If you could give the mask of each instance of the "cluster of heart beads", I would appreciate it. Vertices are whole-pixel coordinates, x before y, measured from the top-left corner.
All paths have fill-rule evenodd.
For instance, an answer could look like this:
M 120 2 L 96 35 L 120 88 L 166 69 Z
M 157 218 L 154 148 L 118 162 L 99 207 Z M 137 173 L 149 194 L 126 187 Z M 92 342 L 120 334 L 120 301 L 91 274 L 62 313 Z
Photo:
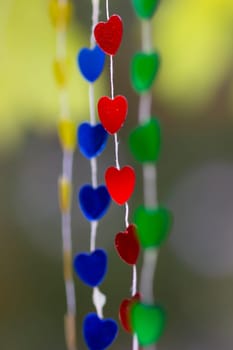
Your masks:
M 118 327 L 116 323 L 113 319 L 105 319 L 96 313 L 89 313 L 85 318 L 83 324 L 83 331 L 85 343 L 90 350 L 103 350 L 110 346 L 116 337 L 118 331 Z M 107 253 L 102 249 L 96 249 L 88 253 L 86 252 L 77 254 L 74 259 L 74 269 L 81 281 L 90 287 L 95 288 L 99 286 L 103 281 L 107 272 Z M 88 221 L 92 222 L 96 222 L 102 218 L 107 212 L 110 205 L 111 199 L 109 192 L 105 184 L 99 186 L 92 184 L 84 184 L 79 191 L 78 195 L 78 199 L 81 211 Z M 98 157 L 104 150 L 106 146 L 109 135 L 101 123 L 92 123 L 86 122 L 82 123 L 78 128 L 77 135 L 77 139 L 78 147 L 83 156 L 91 161 L 94 158 Z M 103 71 L 106 57 L 105 51 L 96 44 L 90 48 L 84 48 L 79 51 L 77 58 L 77 63 L 81 73 L 86 80 L 92 85 L 97 80 Z
M 137 293 L 131 298 L 123 300 L 120 307 L 120 317 L 123 328 L 127 331 L 136 334 L 140 346 L 148 346 L 158 342 L 163 332 L 165 327 L 166 316 L 163 307 L 156 303 L 150 301 L 144 300 L 144 295 Z M 172 217 L 171 213 L 168 209 L 158 205 L 153 207 L 146 205 L 141 205 L 135 210 L 134 217 L 135 228 L 134 233 L 138 241 L 139 246 L 143 248 L 144 254 L 156 251 L 166 239 L 170 231 L 172 222 Z M 143 116 L 143 122 L 132 131 L 129 137 L 129 145 L 131 152 L 135 159 L 144 166 L 155 166 L 159 156 L 161 147 L 161 134 L 160 125 L 157 119 L 151 116 Z M 146 49 L 136 53 L 132 59 L 130 69 L 131 83 L 135 91 L 140 95 L 148 94 L 157 76 L 160 65 L 160 57 L 158 53 L 152 49 L 146 50 Z M 143 21 L 149 21 L 152 17 L 156 9 L 159 2 L 158 0 L 132 0 L 134 9 L 138 18 Z M 134 248 L 136 252 L 138 248 Z

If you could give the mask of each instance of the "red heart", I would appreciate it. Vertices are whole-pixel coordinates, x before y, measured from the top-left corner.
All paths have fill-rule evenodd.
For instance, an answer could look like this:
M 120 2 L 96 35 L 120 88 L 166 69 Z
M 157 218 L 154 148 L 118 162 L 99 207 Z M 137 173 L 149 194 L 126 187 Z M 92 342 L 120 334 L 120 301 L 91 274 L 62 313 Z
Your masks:
M 105 175 L 105 179 L 107 188 L 112 198 L 117 204 L 122 205 L 127 202 L 131 195 L 132 195 L 135 185 L 135 172 L 133 168 L 129 166 L 126 166 L 121 169 L 118 169 L 114 167 L 110 167 L 106 170 Z
M 137 292 L 134 296 L 128 299 L 124 299 L 121 304 L 119 310 L 119 319 L 123 328 L 128 332 L 132 333 L 132 327 L 130 323 L 130 309 L 134 303 L 140 301 L 140 294 L 138 293 Z
M 130 224 L 126 230 L 126 231 L 118 233 L 115 238 L 115 247 L 120 257 L 128 264 L 132 265 L 136 264 L 140 250 L 140 247 L 136 232 L 136 226 L 132 224 L 131 225 Z
M 112 99 L 106 96 L 102 97 L 98 102 L 98 112 L 100 120 L 104 128 L 111 134 L 113 134 L 117 132 L 123 125 L 125 121 L 128 109 L 128 104 L 127 100 L 124 96 L 120 95 L 119 95 Z
M 100 22 L 96 25 L 94 29 L 94 33 L 95 39 L 100 48 L 107 54 L 110 55 L 115 55 L 121 43 L 123 32 L 123 23 L 121 17 L 117 15 L 112 15 L 107 22 Z

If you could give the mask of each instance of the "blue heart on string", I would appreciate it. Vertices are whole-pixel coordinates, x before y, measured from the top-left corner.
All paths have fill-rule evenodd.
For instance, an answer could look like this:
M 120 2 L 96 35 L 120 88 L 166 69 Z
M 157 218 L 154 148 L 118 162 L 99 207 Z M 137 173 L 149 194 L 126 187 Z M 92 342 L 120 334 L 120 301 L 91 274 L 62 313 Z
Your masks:
M 101 74 L 103 70 L 105 62 L 105 53 L 96 45 L 93 49 L 85 48 L 81 49 L 77 57 L 77 62 L 80 70 L 82 74 L 86 80 L 92 83 L 92 82 L 96 81 Z
M 93 157 L 95 157 L 101 154 L 101 153 L 104 149 L 106 145 L 108 137 L 108 134 L 100 123 L 94 126 L 93 126 L 88 123 L 83 123 L 79 126 L 78 131 L 78 144 L 81 152 L 85 157 L 89 159 Z
M 96 188 L 91 187 L 93 186 L 87 185 L 83 185 L 85 186 L 82 186 L 79 192 L 79 201 L 81 210 L 83 214 L 87 219 L 87 220 L 92 221 L 98 220 L 102 217 L 104 216 L 107 211 L 111 201 L 110 196 L 106 188 L 106 186 L 102 185 Z
M 74 259 L 74 267 L 75 271 L 79 277 L 83 282 L 91 287 L 94 287 L 100 285 L 104 278 L 106 274 L 107 268 L 107 255 L 105 251 L 101 249 L 98 249 L 91 253 L 81 253 L 76 255 Z
M 95 313 L 91 313 L 86 316 L 84 320 L 83 327 L 84 338 L 86 343 L 89 350 L 103 350 L 110 346 L 116 337 L 117 336 L 118 328 L 117 324 L 114 320 L 110 319 L 100 319 Z

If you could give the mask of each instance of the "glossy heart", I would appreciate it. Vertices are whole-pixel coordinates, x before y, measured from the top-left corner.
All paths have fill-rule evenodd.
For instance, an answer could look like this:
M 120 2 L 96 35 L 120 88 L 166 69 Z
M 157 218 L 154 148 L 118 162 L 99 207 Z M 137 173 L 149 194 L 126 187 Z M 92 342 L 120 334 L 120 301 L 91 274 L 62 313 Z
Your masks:
M 105 251 L 101 249 L 98 249 L 91 253 L 81 253 L 76 255 L 74 259 L 74 269 L 78 276 L 83 282 L 91 287 L 95 287 L 101 284 L 106 274 L 107 268 L 107 256 Z
M 172 216 L 171 212 L 167 209 L 162 207 L 158 207 L 153 209 L 148 209 L 143 206 L 137 208 L 134 214 L 134 221 L 137 227 L 137 232 L 139 240 L 143 248 L 159 247 L 167 237 L 171 228 L 172 224 Z
M 130 317 L 130 310 L 133 304 L 138 301 L 140 300 L 140 294 L 138 293 L 137 292 L 134 296 L 128 299 L 124 299 L 121 304 L 119 310 L 119 319 L 124 330 L 131 333 L 132 331 L 132 327 Z
M 105 215 L 110 204 L 111 200 L 108 192 L 105 186 L 100 186 L 96 188 L 91 187 L 93 186 L 87 185 L 83 185 L 85 186 L 82 186 L 79 192 L 79 202 L 81 210 L 83 214 L 87 219 L 87 220 L 92 221 L 98 220 Z
M 85 317 L 83 325 L 83 330 L 85 342 L 89 350 L 103 350 L 110 346 L 116 337 L 118 332 L 118 327 L 115 321 L 111 319 L 101 319 L 94 313 L 90 313 Z
M 132 85 L 136 92 L 141 93 L 147 92 L 151 87 L 154 81 L 159 69 L 160 65 L 160 57 L 158 53 L 154 52 L 149 54 L 141 52 L 134 54 L 131 64 L 130 73 L 131 71 L 131 79 Z
M 101 124 L 98 124 L 94 126 L 89 124 L 90 123 L 81 123 L 78 129 L 78 142 L 79 148 L 81 152 L 85 157 L 89 159 L 93 157 L 96 157 L 101 154 L 105 147 L 107 142 L 108 136 L 107 132 L 105 130 Z
M 106 170 L 105 175 L 105 179 L 107 188 L 112 198 L 117 204 L 122 205 L 128 201 L 128 200 L 131 196 L 134 190 L 135 184 L 135 172 L 133 168 L 129 166 L 126 166 L 121 169 L 118 170 L 118 169 L 114 167 L 110 167 Z
M 149 305 L 138 302 L 135 302 L 130 309 L 130 318 L 133 330 L 137 335 L 140 346 L 147 346 L 153 344 L 157 342 L 161 336 L 164 330 L 166 321 L 166 317 L 164 309 L 158 305 Z
M 154 15 L 155 11 L 157 8 L 160 1 L 161 0 L 132 0 L 133 6 L 138 17 L 144 19 L 148 19 L 152 17 Z
M 123 96 L 119 95 L 112 99 L 106 96 L 100 98 L 98 102 L 98 112 L 100 120 L 105 130 L 112 134 L 116 133 L 123 125 L 125 121 L 127 115 L 128 109 L 128 104 L 127 99 Z
M 120 257 L 128 264 L 132 265 L 136 264 L 139 255 L 140 249 L 140 247 L 136 231 L 136 229 L 135 225 L 131 224 L 131 226 L 130 224 L 126 230 L 126 231 L 118 233 L 115 238 L 115 247 Z
M 157 119 L 152 118 L 135 128 L 131 133 L 129 139 L 129 143 L 130 149 L 133 155 L 138 162 L 145 163 L 156 162 L 158 158 L 160 152 L 161 144 L 161 134 L 160 127 L 159 123 Z
M 123 25 L 121 17 L 117 15 L 112 15 L 107 22 L 100 22 L 96 25 L 94 29 L 94 33 L 95 39 L 100 48 L 107 54 L 110 55 L 114 55 L 116 54 L 118 50 L 122 40 L 123 30 Z
M 84 78 L 88 81 L 92 83 L 96 81 L 99 77 L 101 74 L 103 70 L 105 62 L 105 53 L 96 45 L 93 49 L 85 48 L 81 49 L 77 57 L 77 62 L 80 70 Z

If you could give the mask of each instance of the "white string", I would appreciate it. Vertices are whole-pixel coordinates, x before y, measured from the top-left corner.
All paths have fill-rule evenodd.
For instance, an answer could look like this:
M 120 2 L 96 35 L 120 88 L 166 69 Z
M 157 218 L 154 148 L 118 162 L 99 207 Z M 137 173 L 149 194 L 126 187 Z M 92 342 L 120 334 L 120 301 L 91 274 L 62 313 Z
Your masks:
M 137 290 L 137 270 L 136 265 L 133 265 L 133 275 L 132 282 L 131 295 L 134 296 L 136 294 Z M 139 348 L 139 344 L 138 339 L 136 334 L 133 335 L 132 344 L 132 350 L 138 350 Z
M 89 103 L 90 117 L 90 121 L 91 125 L 95 125 L 96 121 L 95 112 L 95 100 L 94 91 L 94 87 L 93 83 L 90 83 L 89 86 Z
M 129 206 L 127 202 L 125 204 L 125 223 L 126 229 L 129 225 Z
M 111 94 L 111 98 L 114 99 L 114 80 L 113 76 L 114 72 L 113 65 L 113 57 L 114 56 L 110 55 L 110 78 Z
M 152 98 L 152 93 L 151 92 L 144 94 L 140 95 L 139 102 L 139 113 L 138 115 L 139 123 L 142 123 L 146 121 L 150 116 L 151 112 Z
M 109 19 L 110 16 L 109 15 L 109 2 L 110 1 L 106 0 L 106 16 L 108 21 Z
M 65 89 L 61 89 L 60 94 L 60 115 L 62 118 L 63 119 L 68 119 L 70 114 L 69 101 L 68 94 L 66 90 Z
M 96 309 L 97 315 L 101 318 L 103 318 L 103 308 L 106 302 L 106 297 L 97 287 L 93 288 L 92 301 Z M 99 0 L 92 0 L 92 25 L 90 41 L 90 47 L 93 48 L 95 44 L 94 33 L 94 28 L 98 22 L 99 14 Z M 89 83 L 89 101 L 90 121 L 91 125 L 95 125 L 96 123 L 95 106 L 95 102 L 94 87 L 93 83 Z M 93 252 L 96 248 L 96 240 L 98 224 L 98 221 L 92 221 L 90 225 L 91 232 L 90 233 L 90 251 Z M 97 174 L 98 169 L 96 157 L 90 159 L 92 186 L 96 189 L 98 185 Z
M 151 24 L 149 20 L 141 20 L 142 28 L 142 48 L 143 52 L 150 52 L 152 51 L 152 47 L 151 30 Z
M 158 250 L 153 248 L 149 249 L 145 249 L 143 256 L 143 262 L 141 275 L 140 288 L 141 293 L 143 302 L 150 304 L 153 303 L 154 299 L 153 294 L 153 281 L 156 264 L 158 255 Z
M 156 167 L 152 164 L 147 164 L 143 166 L 143 183 L 144 199 L 144 203 L 146 207 L 150 207 L 155 208 L 158 204 L 157 198 L 157 194 L 156 179 L 157 171 Z
M 114 134 L 115 150 L 115 157 L 116 167 L 119 171 L 120 167 L 119 160 L 118 148 L 119 144 L 118 140 L 117 133 Z
M 97 23 L 98 23 L 99 13 L 99 0 L 92 0 L 92 26 L 91 31 L 90 46 L 92 49 L 95 45 L 94 30 L 94 29 Z
M 153 249 L 144 249 L 143 262 L 140 283 L 140 290 L 142 297 L 142 301 L 146 303 L 154 303 L 153 287 L 153 283 L 157 260 L 158 254 L 158 250 L 153 248 Z M 150 207 L 154 208 L 158 205 L 157 194 L 157 187 L 156 183 L 157 177 L 157 171 L 155 165 L 148 164 L 143 166 L 143 181 L 144 203 L 146 207 Z M 140 124 L 143 124 L 147 119 L 151 117 L 152 95 L 152 91 L 141 95 L 139 101 L 139 114 L 138 118 Z M 150 20 L 142 20 L 141 22 L 142 28 L 141 32 L 142 36 L 142 51 L 146 53 L 152 52 L 151 24 Z M 156 343 L 146 347 L 147 350 L 156 350 Z
M 92 221 L 91 224 L 91 233 L 90 237 L 91 235 L 90 244 L 90 250 L 92 253 L 95 249 L 96 239 L 97 230 L 98 226 L 98 221 Z

